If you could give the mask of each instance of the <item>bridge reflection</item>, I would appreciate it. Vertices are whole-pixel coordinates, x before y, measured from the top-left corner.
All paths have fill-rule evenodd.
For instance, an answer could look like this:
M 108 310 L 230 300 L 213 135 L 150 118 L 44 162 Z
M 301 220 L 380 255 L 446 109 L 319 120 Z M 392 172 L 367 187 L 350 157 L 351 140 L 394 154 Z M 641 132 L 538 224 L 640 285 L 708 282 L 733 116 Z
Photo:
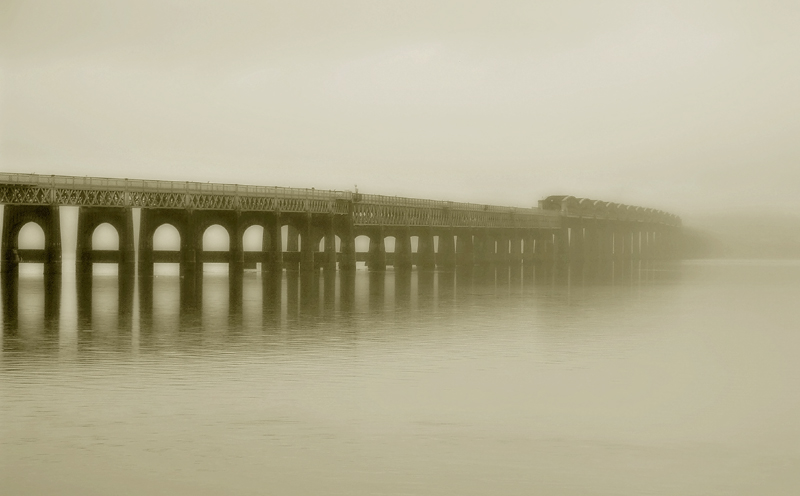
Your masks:
M 162 276 L 138 278 L 66 271 L 62 274 L 21 275 L 15 272 L 2 274 L 2 353 L 42 353 L 99 347 L 122 352 L 202 346 L 235 346 L 237 342 L 253 343 L 255 335 L 268 341 L 278 335 L 286 339 L 329 339 L 328 330 L 354 328 L 371 329 L 386 319 L 441 319 L 446 326 L 448 317 L 488 303 L 497 308 L 538 305 L 544 310 L 559 308 L 568 311 L 587 305 L 611 305 L 643 287 L 680 276 L 676 266 L 665 262 L 630 261 L 595 264 L 484 267 L 452 271 L 332 271 L 260 273 L 203 274 L 197 277 Z

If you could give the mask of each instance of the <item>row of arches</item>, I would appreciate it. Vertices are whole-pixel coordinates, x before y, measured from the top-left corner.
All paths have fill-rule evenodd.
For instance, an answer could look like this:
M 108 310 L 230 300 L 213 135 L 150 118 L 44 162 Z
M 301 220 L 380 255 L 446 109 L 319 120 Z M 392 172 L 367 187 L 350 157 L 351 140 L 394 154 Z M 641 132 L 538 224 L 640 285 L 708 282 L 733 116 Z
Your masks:
M 152 237 L 152 247 L 154 251 L 179 251 L 181 247 L 181 235 L 177 228 L 169 223 L 162 223 L 154 231 Z M 120 237 L 116 227 L 106 222 L 95 227 L 91 235 L 91 243 L 87 248 L 94 250 L 120 250 Z M 231 235 L 226 228 L 218 224 L 212 224 L 205 229 L 202 236 L 201 249 L 205 251 L 229 251 Z M 45 249 L 45 232 L 38 223 L 31 221 L 22 226 L 18 235 L 18 249 Z M 263 250 L 264 234 L 264 227 L 259 225 L 250 225 L 242 235 L 242 250 L 246 252 L 259 252 Z M 281 230 L 281 252 L 298 251 L 302 249 L 303 236 L 297 233 L 288 225 L 282 225 Z M 526 246 L 525 240 L 507 240 L 492 240 L 491 253 L 513 253 L 518 250 L 514 243 L 519 243 L 519 254 L 536 248 L 532 245 Z M 360 253 L 368 253 L 374 238 L 366 234 L 355 236 L 355 252 Z M 398 246 L 396 235 L 383 236 L 384 249 L 385 253 L 396 253 Z M 412 235 L 409 240 L 412 255 L 420 252 L 420 236 Z M 432 236 L 434 253 L 440 253 L 440 235 Z M 316 251 L 324 253 L 326 240 L 324 236 L 317 242 Z M 341 254 L 341 237 L 334 235 L 335 251 Z M 460 236 L 456 236 L 453 241 L 455 250 L 459 251 Z
M 108 223 L 102 223 L 94 229 L 91 238 L 91 250 L 119 250 L 119 234 L 116 228 Z M 181 246 L 181 237 L 177 227 L 165 222 L 155 229 L 153 236 L 153 250 L 179 250 Z M 45 232 L 38 223 L 31 221 L 24 225 L 19 232 L 18 249 L 45 249 Z M 202 250 L 226 251 L 230 249 L 230 235 L 224 227 L 214 223 L 203 232 Z M 264 232 L 263 226 L 253 225 L 245 230 L 242 240 L 242 248 L 246 251 L 262 251 Z M 368 252 L 371 239 L 370 236 L 363 234 L 355 237 L 356 252 Z M 495 241 L 495 251 L 513 251 L 515 241 L 520 243 L 520 250 L 524 251 L 524 240 L 505 240 L 509 246 L 503 247 L 504 241 Z M 290 226 L 282 225 L 282 251 L 290 251 Z M 396 251 L 396 236 L 388 235 L 383 238 L 386 252 Z M 419 251 L 419 236 L 410 236 L 411 251 L 415 253 Z M 439 235 L 433 235 L 434 251 L 439 252 Z M 325 237 L 318 241 L 318 251 L 325 251 Z M 336 251 L 341 252 L 341 238 L 335 235 Z M 296 247 L 291 252 L 302 248 L 302 236 L 298 238 Z M 454 242 L 458 251 L 458 237 Z
M 243 266 L 260 263 L 263 271 L 284 268 L 354 268 L 357 262 L 364 262 L 372 269 L 380 270 L 390 265 L 401 268 L 416 266 L 424 268 L 480 265 L 490 263 L 520 263 L 526 260 L 548 260 L 556 255 L 558 229 L 504 229 L 407 226 L 353 226 L 351 217 L 342 215 L 166 209 L 141 209 L 137 236 L 131 209 L 114 207 L 81 207 L 78 218 L 76 261 L 81 267 L 89 268 L 95 263 L 117 263 L 127 271 L 138 265 L 140 275 L 151 275 L 155 263 L 179 263 L 182 273 L 192 272 L 206 263 L 226 263 L 238 270 Z M 25 206 L 14 206 L 4 221 L 3 259 L 7 266 L 22 262 L 61 260 L 60 230 L 57 209 L 34 211 Z
M 91 236 L 90 250 L 119 250 L 119 234 L 116 228 L 109 223 L 102 223 L 95 228 Z M 17 249 L 45 249 L 45 236 L 44 231 L 38 223 L 32 221 L 25 224 L 19 231 Z M 179 250 L 181 245 L 180 233 L 173 225 L 166 223 L 159 226 L 155 231 L 153 237 L 153 246 L 155 250 Z M 215 224 L 207 228 L 203 235 L 202 245 L 204 250 L 218 250 L 222 251 L 230 249 L 230 237 L 227 230 L 222 226 Z M 243 236 L 243 249 L 247 251 L 258 251 L 262 250 L 263 226 L 249 226 Z M 288 232 L 288 226 L 284 226 L 284 230 Z M 287 245 L 284 241 L 284 251 Z

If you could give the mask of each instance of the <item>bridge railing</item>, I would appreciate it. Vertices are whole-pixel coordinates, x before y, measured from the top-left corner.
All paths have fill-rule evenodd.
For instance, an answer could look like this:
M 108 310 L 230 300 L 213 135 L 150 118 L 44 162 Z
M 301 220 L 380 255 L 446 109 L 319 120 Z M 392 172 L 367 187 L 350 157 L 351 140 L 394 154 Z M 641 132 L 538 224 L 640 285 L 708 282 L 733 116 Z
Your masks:
M 391 196 L 368 194 L 359 194 L 360 199 L 358 203 L 386 205 L 392 205 L 408 207 L 436 208 L 440 209 L 478 211 L 507 213 L 512 212 L 522 215 L 533 213 L 537 214 L 541 212 L 539 209 L 530 209 L 515 207 L 510 207 L 471 203 L 436 200 L 421 199 Z
M 0 173 L 0 184 L 11 184 L 23 186 L 58 188 L 82 190 L 111 190 L 135 192 L 160 193 L 190 193 L 232 195 L 250 195 L 287 198 L 338 199 L 351 200 L 352 193 L 345 191 L 321 190 L 302 188 L 294 188 L 217 183 L 208 183 L 185 181 L 174 181 L 108 178 L 84 176 L 71 176 L 6 173 Z
M 364 225 L 386 225 L 476 227 L 559 227 L 562 218 L 621 220 L 680 226 L 680 218 L 668 213 L 652 209 L 566 196 L 552 196 L 540 202 L 540 208 L 520 208 L 458 202 L 355 193 L 342 191 L 231 184 L 133 179 L 6 173 L 0 172 L 0 203 L 87 206 L 114 206 L 156 208 L 176 208 L 328 213 L 348 215 L 352 209 L 354 223 Z
M 353 221 L 357 225 L 468 227 L 519 228 L 560 228 L 560 213 L 538 209 L 530 209 L 457 202 L 362 194 L 353 205 Z

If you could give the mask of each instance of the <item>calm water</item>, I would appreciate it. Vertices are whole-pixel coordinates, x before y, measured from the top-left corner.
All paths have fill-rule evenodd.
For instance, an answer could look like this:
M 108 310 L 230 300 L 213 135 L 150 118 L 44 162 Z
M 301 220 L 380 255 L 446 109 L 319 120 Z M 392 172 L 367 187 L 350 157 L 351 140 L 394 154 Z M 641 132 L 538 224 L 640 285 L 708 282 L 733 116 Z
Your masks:
M 67 269 L 60 280 L 25 274 L 5 285 L 0 363 L 0 493 L 75 495 L 264 495 L 487 495 L 800 495 L 800 262 L 696 262 L 683 265 L 527 272 L 503 270 L 470 274 L 396 273 L 268 278 L 250 272 L 230 285 L 226 274 L 208 274 L 194 287 L 175 276 L 156 277 L 151 284 L 121 285 L 113 274 L 78 280 Z

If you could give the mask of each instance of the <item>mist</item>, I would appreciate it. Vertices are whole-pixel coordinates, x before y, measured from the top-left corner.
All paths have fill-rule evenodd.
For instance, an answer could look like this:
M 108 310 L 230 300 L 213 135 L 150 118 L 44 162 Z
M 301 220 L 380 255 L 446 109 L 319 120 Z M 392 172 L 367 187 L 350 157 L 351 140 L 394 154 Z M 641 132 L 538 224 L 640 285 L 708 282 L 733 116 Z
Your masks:
M 552 5 L 517 2 L 227 2 L 223 4 L 184 2 L 8 1 L 0 9 L 0 159 L 3 171 L 207 181 L 332 189 L 528 207 L 549 194 L 567 194 L 669 210 L 688 219 L 731 210 L 798 211 L 800 113 L 796 96 L 800 87 L 800 8 L 788 3 L 758 4 L 739 2 L 561 2 Z

